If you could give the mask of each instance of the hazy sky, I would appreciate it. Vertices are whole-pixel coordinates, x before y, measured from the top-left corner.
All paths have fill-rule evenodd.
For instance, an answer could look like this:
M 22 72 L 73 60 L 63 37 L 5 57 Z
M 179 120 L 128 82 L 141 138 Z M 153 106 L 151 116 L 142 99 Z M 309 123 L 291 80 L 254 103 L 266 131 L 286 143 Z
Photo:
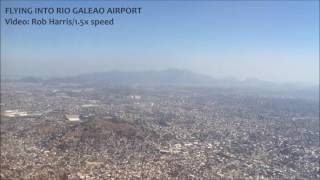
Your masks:
M 111 70 L 130 71 L 175 68 L 187 69 L 209 75 L 216 78 L 233 77 L 240 79 L 251 78 L 280 82 L 299 82 L 319 84 L 319 1 L 270 1 L 260 2 L 254 1 L 230 2 L 214 1 L 158 1 L 154 2 L 140 1 L 135 2 L 123 1 L 119 2 L 111 1 L 97 1 L 88 3 L 83 1 L 67 2 L 34 1 L 30 2 L 16 1 L 1 1 L 2 12 L 1 27 L 1 51 L 2 75 L 13 76 L 60 76 Z M 98 27 L 46 26 L 9 26 L 4 24 L 4 18 L 20 17 L 16 15 L 4 15 L 4 10 L 7 7 L 143 7 L 142 14 L 138 15 L 97 15 L 75 16 L 90 19 L 107 19 L 114 17 L 115 25 Z M 53 17 L 63 19 L 67 17 L 72 18 L 72 14 L 64 17 L 48 15 L 44 18 Z M 42 17 L 33 15 L 25 17 Z

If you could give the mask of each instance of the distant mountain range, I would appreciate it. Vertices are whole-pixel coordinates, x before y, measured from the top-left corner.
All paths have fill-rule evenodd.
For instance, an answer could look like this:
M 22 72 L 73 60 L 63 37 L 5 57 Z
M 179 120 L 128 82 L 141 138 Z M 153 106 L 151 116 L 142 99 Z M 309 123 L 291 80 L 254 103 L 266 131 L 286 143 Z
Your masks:
M 171 69 L 160 71 L 150 71 L 128 72 L 114 71 L 106 72 L 102 72 L 92 73 L 62 78 L 56 78 L 51 80 L 58 81 L 64 81 L 78 83 L 84 83 L 93 84 L 97 83 L 102 84 L 111 84 L 130 85 L 134 84 L 149 85 L 206 85 L 214 83 L 215 79 L 205 75 L 199 74 L 187 70 Z
M 178 86 L 182 85 L 189 86 L 205 86 L 241 88 L 250 88 L 273 89 L 281 90 L 290 89 L 307 89 L 318 93 L 319 89 L 319 85 L 309 86 L 305 86 L 305 85 L 289 83 L 285 84 L 279 84 L 261 80 L 255 79 L 250 79 L 242 81 L 232 78 L 228 78 L 218 79 L 208 76 L 201 74 L 195 73 L 191 71 L 187 70 L 175 69 L 166 69 L 168 70 L 156 71 L 149 71 L 127 72 L 118 71 L 102 72 L 91 73 L 74 76 L 65 77 L 61 78 L 52 78 L 47 80 L 43 80 L 39 78 L 31 77 L 20 79 L 21 81 L 32 82 L 39 82 L 43 81 L 48 82 L 64 82 L 69 83 L 92 84 L 102 84 L 125 85 L 174 85 Z

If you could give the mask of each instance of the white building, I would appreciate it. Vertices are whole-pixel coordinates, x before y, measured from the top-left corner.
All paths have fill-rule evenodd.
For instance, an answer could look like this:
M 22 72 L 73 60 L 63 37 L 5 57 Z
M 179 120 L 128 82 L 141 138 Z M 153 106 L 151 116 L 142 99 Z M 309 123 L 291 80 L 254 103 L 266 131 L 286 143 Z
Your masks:
M 80 116 L 78 115 L 65 115 L 67 120 L 72 121 L 80 121 Z

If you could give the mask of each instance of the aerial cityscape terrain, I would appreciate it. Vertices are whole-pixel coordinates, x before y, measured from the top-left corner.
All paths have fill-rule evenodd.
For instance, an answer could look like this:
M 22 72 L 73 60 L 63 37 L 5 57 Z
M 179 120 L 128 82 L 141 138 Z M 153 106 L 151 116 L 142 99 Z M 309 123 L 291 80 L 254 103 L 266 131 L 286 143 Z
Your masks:
M 251 88 L 234 88 L 203 86 L 145 85 L 138 84 L 128 85 L 74 83 L 60 80 L 48 81 L 25 80 L 17 81 L 2 81 L 1 97 L 1 179 L 316 179 L 320 179 L 319 162 L 319 99 L 288 95 Z
M 51 0 L 42 1 L 18 0 L 0 0 L 1 11 L 0 84 L 0 180 L 320 180 L 320 121 L 319 26 L 319 0 L 200 0 L 115 1 L 111 0 L 79 1 Z

